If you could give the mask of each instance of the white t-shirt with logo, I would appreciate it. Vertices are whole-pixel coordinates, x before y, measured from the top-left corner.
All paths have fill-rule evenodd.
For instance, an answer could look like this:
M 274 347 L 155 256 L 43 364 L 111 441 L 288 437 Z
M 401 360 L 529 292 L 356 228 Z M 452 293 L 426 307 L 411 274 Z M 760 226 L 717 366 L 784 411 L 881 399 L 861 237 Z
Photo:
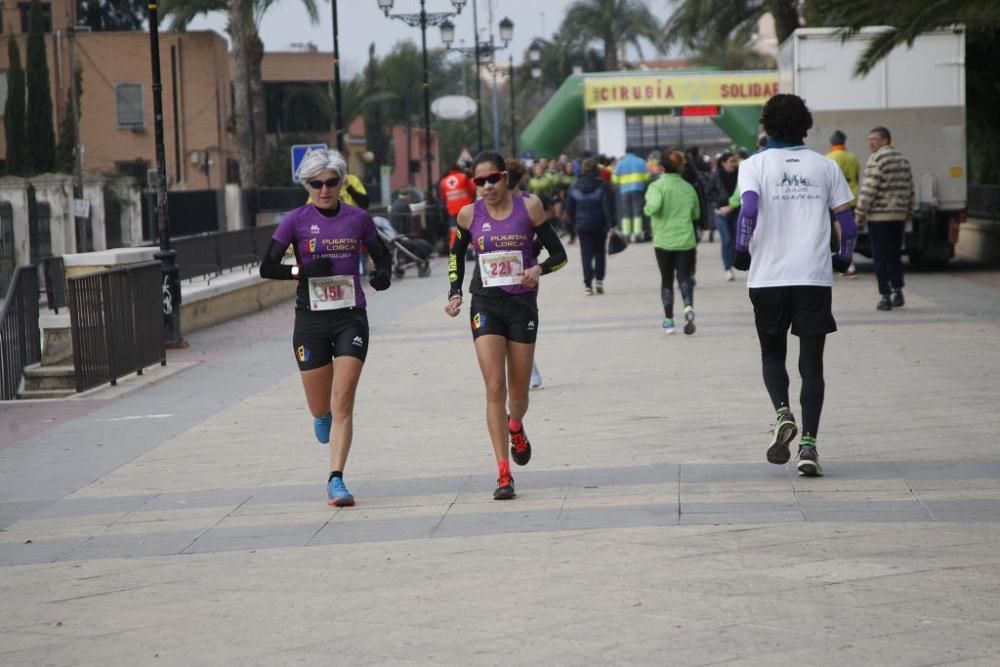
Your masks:
M 750 249 L 752 259 L 747 283 L 750 288 L 799 285 L 816 286 L 832 286 L 832 272 L 830 241 L 831 227 L 830 210 L 850 202 L 852 197 L 848 184 L 836 163 L 822 155 L 803 146 L 786 148 L 770 148 L 743 161 L 739 167 L 738 186 L 740 193 L 757 192 L 759 196 L 759 213 Z

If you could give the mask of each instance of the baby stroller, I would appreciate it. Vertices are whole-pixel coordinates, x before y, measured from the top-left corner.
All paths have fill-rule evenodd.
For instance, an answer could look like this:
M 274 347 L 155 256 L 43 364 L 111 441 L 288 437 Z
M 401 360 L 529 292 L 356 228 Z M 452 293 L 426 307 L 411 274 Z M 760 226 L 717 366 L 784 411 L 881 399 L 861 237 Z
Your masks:
M 385 217 L 377 216 L 373 217 L 378 233 L 392 254 L 394 276 L 398 278 L 404 277 L 407 267 L 416 266 L 418 277 L 428 277 L 431 273 L 430 258 L 433 250 L 431 244 L 422 239 L 410 237 L 397 231 Z

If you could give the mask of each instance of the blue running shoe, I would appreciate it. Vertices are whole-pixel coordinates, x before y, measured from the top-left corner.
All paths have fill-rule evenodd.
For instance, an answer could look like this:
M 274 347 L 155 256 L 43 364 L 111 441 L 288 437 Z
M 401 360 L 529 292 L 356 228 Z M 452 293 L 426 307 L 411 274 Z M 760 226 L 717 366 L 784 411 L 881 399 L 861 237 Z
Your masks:
M 321 444 L 328 444 L 330 439 L 330 434 L 333 421 L 332 413 L 328 413 L 325 416 L 314 419 L 314 432 L 317 439 Z
M 355 503 L 353 495 L 350 493 L 341 477 L 334 477 L 329 480 L 327 489 L 328 495 L 328 505 L 339 507 L 353 506 Z

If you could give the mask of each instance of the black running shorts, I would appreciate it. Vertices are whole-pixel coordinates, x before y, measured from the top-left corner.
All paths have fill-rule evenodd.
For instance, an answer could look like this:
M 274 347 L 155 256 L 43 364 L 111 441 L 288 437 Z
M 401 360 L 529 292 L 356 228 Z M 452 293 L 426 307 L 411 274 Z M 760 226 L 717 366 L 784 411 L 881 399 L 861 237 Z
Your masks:
M 345 355 L 355 357 L 365 362 L 369 341 L 369 328 L 366 311 L 362 309 L 351 308 L 326 311 L 296 310 L 293 334 L 293 349 L 300 371 L 316 369 L 329 364 L 334 357 Z
M 829 334 L 838 330 L 832 312 L 832 288 L 823 286 L 782 286 L 778 287 L 752 288 L 748 292 L 754 308 L 755 321 L 758 332 L 765 335 L 784 335 L 791 326 L 791 333 L 796 336 Z
M 532 344 L 536 342 L 538 323 L 537 299 L 534 293 L 492 297 L 473 295 L 470 311 L 471 326 L 474 340 L 483 335 L 498 335 L 514 342 Z

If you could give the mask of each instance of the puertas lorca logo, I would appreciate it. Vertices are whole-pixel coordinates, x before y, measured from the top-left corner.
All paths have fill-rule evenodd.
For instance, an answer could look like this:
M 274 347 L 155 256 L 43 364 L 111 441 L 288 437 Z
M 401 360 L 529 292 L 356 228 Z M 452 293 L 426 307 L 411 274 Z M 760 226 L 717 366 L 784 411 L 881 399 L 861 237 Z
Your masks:
M 312 238 L 308 240 L 308 250 L 310 253 L 314 253 L 316 249 L 317 242 L 317 238 Z

